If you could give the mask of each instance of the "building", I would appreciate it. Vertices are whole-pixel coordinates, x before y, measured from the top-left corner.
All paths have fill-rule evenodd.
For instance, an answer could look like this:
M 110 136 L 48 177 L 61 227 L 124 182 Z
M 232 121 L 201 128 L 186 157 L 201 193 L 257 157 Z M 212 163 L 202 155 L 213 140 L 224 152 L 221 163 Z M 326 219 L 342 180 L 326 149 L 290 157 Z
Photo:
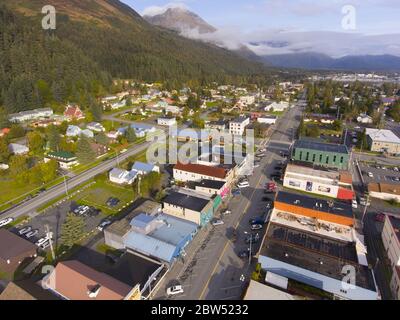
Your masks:
M 172 126 L 177 125 L 177 123 L 176 118 L 162 117 L 160 118 L 158 118 L 157 121 L 158 125 L 165 126 Z
M 208 224 L 212 218 L 214 214 L 214 207 L 215 205 L 213 200 L 204 196 L 200 194 L 194 195 L 190 195 L 185 193 L 179 192 L 171 192 L 163 201 L 163 211 L 167 214 L 192 222 L 199 226 L 204 226 Z
M 28 258 L 33 258 L 37 256 L 37 248 L 34 244 L 29 241 L 22 238 L 9 231 L 4 229 L 0 229 L 0 270 L 4 272 L 10 273 L 14 273 L 16 269 L 20 266 L 23 261 Z
M 224 120 L 219 120 L 217 121 L 210 121 L 205 123 L 205 129 L 213 130 L 224 131 L 226 128 L 226 124 Z
M 137 289 L 127 285 L 104 273 L 99 272 L 84 264 L 75 260 L 70 261 L 59 262 L 54 270 L 45 277 L 41 282 L 43 287 L 49 290 L 54 294 L 62 299 L 67 300 L 131 300 Z
M 254 95 L 248 95 L 244 96 L 240 96 L 238 99 L 238 104 L 242 106 L 248 106 L 254 104 L 256 101 L 256 96 Z
M 81 128 L 75 125 L 70 125 L 67 127 L 66 136 L 69 137 L 75 137 L 80 136 L 82 131 Z
M 233 180 L 234 172 L 222 166 L 213 166 L 198 164 L 185 164 L 179 163 L 174 166 L 173 172 L 173 176 L 176 181 L 183 182 L 187 182 L 191 181 L 195 182 L 199 182 L 204 179 L 228 182 L 228 184 Z
M 17 113 L 9 115 L 9 121 L 13 123 L 20 123 L 44 118 L 48 118 L 53 116 L 53 110 L 50 108 L 42 108 L 40 109 L 39 109 L 24 111 Z
M 282 102 L 276 103 L 278 102 L 274 102 L 265 107 L 264 111 L 275 112 L 282 112 L 289 108 L 290 106 L 288 102 Z
M 183 130 L 178 129 L 177 132 L 172 133 L 172 138 L 176 138 L 178 142 L 201 142 L 210 141 L 211 137 L 210 131 L 208 130 L 202 130 L 196 129 L 189 128 L 185 129 L 181 129 Z
M 283 183 L 284 187 L 306 192 L 339 199 L 344 200 L 352 200 L 355 195 L 352 186 L 352 177 L 350 173 L 346 171 L 329 170 L 322 167 L 318 169 L 314 168 L 311 166 L 302 166 L 294 164 L 288 164 L 285 174 Z
M 348 166 L 350 159 L 350 153 L 345 145 L 340 145 L 324 143 L 317 140 L 300 139 L 295 142 L 292 147 L 292 160 L 303 162 L 311 163 L 315 165 L 320 166 L 331 168 L 335 168 L 341 170 L 348 170 Z
M 240 117 L 238 118 L 233 120 L 229 122 L 229 132 L 234 135 L 238 135 L 241 136 L 244 134 L 245 130 L 245 129 L 250 123 L 250 118 L 248 117 Z
M 90 146 L 93 151 L 95 152 L 97 157 L 100 157 L 106 154 L 107 154 L 110 149 L 107 146 L 100 144 L 92 142 L 90 142 Z
M 149 215 L 142 213 L 131 220 L 131 229 L 128 234 L 124 237 L 124 244 L 128 251 L 135 252 L 140 254 L 170 265 L 178 258 L 185 255 L 184 249 L 190 243 L 197 232 L 198 226 L 197 224 L 165 214 L 155 215 Z
M 19 144 L 14 143 L 10 143 L 12 144 L 9 144 L 8 149 L 11 154 L 18 155 L 24 155 L 28 153 L 29 153 L 29 149 L 27 146 Z
M 134 123 L 136 124 L 132 124 L 129 126 L 135 130 L 135 133 L 138 138 L 144 138 L 148 134 L 156 132 L 156 128 L 154 126 L 142 123 Z M 118 134 L 120 135 L 124 135 L 126 131 L 127 128 L 119 128 L 118 130 Z
M 90 131 L 100 132 L 104 132 L 106 131 L 104 127 L 99 123 L 95 122 L 92 122 L 87 125 L 87 129 L 92 130 Z
M 48 153 L 45 159 L 45 161 L 56 160 L 59 164 L 60 168 L 68 170 L 69 169 L 77 165 L 78 165 L 78 161 L 77 157 L 73 153 L 65 151 L 61 151 L 57 152 L 52 152 Z
M 308 114 L 304 116 L 304 122 L 313 122 L 325 124 L 333 124 L 337 119 L 335 116 L 327 114 Z
M 87 129 L 85 129 L 81 131 L 81 136 L 84 136 L 90 139 L 93 139 L 94 138 L 94 134 L 91 130 Z
M 195 184 L 195 191 L 202 194 L 210 196 L 218 195 L 222 197 L 226 196 L 229 192 L 230 190 L 228 187 L 226 182 L 222 181 L 204 179 L 199 182 Z
M 250 279 L 250 284 L 246 291 L 245 295 L 243 300 L 247 301 L 248 300 L 264 300 L 264 301 L 268 300 L 272 301 L 277 300 L 277 301 L 292 300 L 301 300 L 301 298 L 295 296 L 283 291 L 272 287 L 266 284 L 261 283 Z
M 160 173 L 160 168 L 157 166 L 153 164 L 145 163 L 136 161 L 133 166 L 132 169 L 132 171 L 136 171 L 139 175 L 145 175 L 153 172 L 158 173 Z
M 367 139 L 370 150 L 374 152 L 381 152 L 396 155 L 400 155 L 400 138 L 390 130 L 378 129 L 373 129 L 367 128 L 366 131 Z
M 136 180 L 137 176 L 137 172 L 135 171 L 129 171 L 117 168 L 113 168 L 109 173 L 109 180 L 114 183 L 122 185 L 127 184 L 125 185 L 130 185 Z
M 64 115 L 69 121 L 76 120 L 84 119 L 85 117 L 79 106 L 75 105 L 67 105 L 65 111 L 64 110 Z
M 277 117 L 275 116 L 261 116 L 257 118 L 257 120 L 259 123 L 266 124 L 275 124 L 277 120 Z
M 358 123 L 367 124 L 372 124 L 373 122 L 373 121 L 372 117 L 371 117 L 366 114 L 361 114 L 357 117 L 357 121 Z
M 159 215 L 162 211 L 162 205 L 159 203 L 147 200 L 139 206 L 130 212 L 121 219 L 116 221 L 109 226 L 104 230 L 105 243 L 109 246 L 116 249 L 120 250 L 125 249 L 125 245 L 124 240 L 126 236 L 131 230 L 131 222 L 137 215 L 144 214 L 154 216 Z
M 392 271 L 392 278 L 390 284 L 391 289 L 393 294 L 397 300 L 400 300 L 400 219 L 397 218 L 390 215 L 386 215 L 384 225 L 382 232 L 382 241 L 387 255 L 391 263 Z
M 390 201 L 394 200 L 400 203 L 400 185 L 398 184 L 375 183 L 374 183 L 369 183 L 368 186 L 369 196 L 373 198 L 376 198 L 381 199 L 386 201 Z
M 8 283 L 7 287 L 0 293 L 0 301 L 29 301 L 42 300 L 47 301 L 58 300 L 55 296 L 42 288 L 36 283 L 30 279 L 20 280 L 16 282 L 13 281 Z
M 10 128 L 2 128 L 0 131 L 0 137 L 3 137 L 9 134 L 10 130 Z

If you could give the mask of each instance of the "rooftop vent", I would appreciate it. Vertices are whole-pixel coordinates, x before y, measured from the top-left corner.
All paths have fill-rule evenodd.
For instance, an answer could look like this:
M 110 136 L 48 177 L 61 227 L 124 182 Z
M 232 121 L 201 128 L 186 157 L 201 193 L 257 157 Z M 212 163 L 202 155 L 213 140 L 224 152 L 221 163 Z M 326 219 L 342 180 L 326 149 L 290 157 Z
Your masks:
M 101 286 L 102 285 L 98 284 L 93 287 L 93 288 L 89 290 L 87 294 L 88 294 L 89 298 L 95 299 L 95 297 L 96 299 L 98 295 L 100 292 Z

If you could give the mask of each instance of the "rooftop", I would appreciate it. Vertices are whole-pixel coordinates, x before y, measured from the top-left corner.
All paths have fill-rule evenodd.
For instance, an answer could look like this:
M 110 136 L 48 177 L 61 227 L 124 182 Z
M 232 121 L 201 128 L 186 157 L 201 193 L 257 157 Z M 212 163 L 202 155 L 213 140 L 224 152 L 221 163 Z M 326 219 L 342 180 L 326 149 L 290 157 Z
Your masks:
M 400 243 L 400 219 L 393 216 L 388 215 L 388 217 L 397 237 Z
M 32 251 L 36 251 L 37 247 L 32 243 L 20 237 L 9 231 L 4 229 L 0 229 L 0 259 L 6 261 L 12 258 L 20 256 L 24 254 Z
M 190 172 L 202 175 L 209 176 L 221 179 L 225 179 L 227 174 L 227 170 L 223 168 L 218 166 L 216 167 L 197 164 L 185 164 L 179 163 L 175 165 L 174 169 L 182 171 Z
M 73 153 L 65 151 L 60 151 L 58 152 L 51 152 L 47 154 L 47 156 L 52 158 L 66 160 L 71 160 L 76 159 L 76 157 Z
M 229 122 L 234 123 L 238 123 L 240 124 L 250 119 L 247 117 L 239 117 L 234 119 L 233 119 Z
M 372 274 L 368 267 L 359 265 L 356 251 L 354 243 L 348 243 L 326 238 L 319 235 L 293 229 L 274 224 L 270 224 L 267 232 L 266 239 L 260 251 L 260 255 L 266 256 L 273 259 L 338 280 L 342 280 L 343 276 L 342 271 L 344 266 L 351 265 L 356 268 L 356 285 L 374 291 L 376 290 Z
M 390 130 L 380 129 L 373 129 L 367 128 L 366 131 L 366 135 L 371 137 L 370 138 L 374 141 L 384 142 L 400 144 L 400 138 Z
M 204 179 L 195 185 L 206 188 L 220 190 L 225 184 L 225 182 L 221 181 L 210 180 L 208 179 Z
M 374 183 L 370 183 L 369 182 L 368 187 L 369 192 L 374 192 L 392 194 L 398 196 L 400 196 L 400 185 L 398 184 L 394 184 Z
M 272 287 L 253 280 L 251 280 L 248 288 L 245 295 L 244 300 L 296 300 L 295 296 L 292 295 L 281 290 L 276 289 Z
M 192 210 L 198 212 L 200 212 L 209 204 L 210 200 L 208 200 L 198 197 L 192 196 L 185 194 L 177 192 L 170 193 L 162 202 L 181 207 Z
M 346 145 L 341 145 L 325 143 L 313 140 L 309 140 L 303 139 L 301 140 L 297 140 L 294 144 L 293 148 L 295 149 L 297 148 L 315 150 L 319 151 L 336 153 L 345 154 L 349 154 L 349 152 Z

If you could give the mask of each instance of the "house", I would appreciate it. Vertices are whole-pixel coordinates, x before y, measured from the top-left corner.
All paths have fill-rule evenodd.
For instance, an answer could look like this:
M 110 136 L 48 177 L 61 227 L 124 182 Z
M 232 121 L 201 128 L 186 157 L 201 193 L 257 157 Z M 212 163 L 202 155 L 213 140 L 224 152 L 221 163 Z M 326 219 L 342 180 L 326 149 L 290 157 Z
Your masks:
M 317 166 L 321 166 L 331 168 L 335 168 L 341 170 L 347 170 L 349 164 L 350 154 L 348 150 L 346 145 L 341 145 L 325 143 L 319 140 L 303 139 L 295 141 L 292 147 L 292 154 L 291 158 L 296 161 L 310 163 Z
M 65 111 L 64 110 L 64 115 L 68 120 L 68 121 L 84 119 L 85 117 L 79 106 L 75 105 L 67 105 Z
M 125 246 L 129 252 L 135 252 L 147 257 L 172 265 L 174 261 L 180 257 L 185 255 L 185 249 L 192 240 L 196 234 L 198 229 L 198 225 L 192 222 L 169 215 L 165 214 L 153 215 L 149 215 L 142 213 L 132 219 L 130 232 L 124 238 L 124 242 Z
M 248 117 L 240 117 L 229 122 L 229 132 L 234 135 L 238 135 L 241 136 L 244 134 L 245 130 L 245 129 L 250 123 L 250 118 Z
M 111 131 L 107 133 L 106 136 L 112 140 L 117 140 L 118 138 L 121 134 L 120 132 L 116 131 Z
M 8 147 L 10 153 L 16 155 L 23 155 L 29 153 L 29 149 L 27 146 L 19 144 L 14 143 L 10 143 Z
M 54 295 L 45 290 L 36 283 L 31 279 L 27 279 L 23 280 L 19 280 L 15 282 L 13 281 L 9 282 L 4 291 L 0 293 L 0 301 L 32 301 L 41 300 L 48 301 L 59 300 Z
M 131 185 L 136 179 L 137 175 L 137 171 L 129 171 L 117 168 L 115 168 L 110 171 L 109 176 L 109 180 L 114 183 L 123 185 L 124 184 Z
M 289 108 L 290 106 L 288 102 L 282 102 L 276 103 L 278 102 L 273 102 L 264 108 L 265 111 L 274 112 L 282 112 Z
M 110 150 L 107 146 L 100 144 L 92 142 L 90 144 L 91 149 L 95 152 L 98 157 L 99 157 L 105 154 Z
M 170 113 L 174 115 L 180 115 L 182 111 L 182 109 L 180 107 L 172 105 L 169 105 L 165 107 L 165 112 L 166 114 Z
M 112 110 L 116 110 L 122 108 L 126 106 L 127 100 L 122 100 L 111 104 L 111 108 Z
M 50 273 L 41 281 L 42 287 L 47 289 L 57 296 L 65 300 L 131 300 L 136 288 L 131 287 L 120 281 L 104 273 L 102 273 L 76 260 L 59 262 L 54 270 Z
M 176 118 L 162 117 L 160 118 L 158 118 L 157 121 L 158 125 L 165 126 L 172 126 L 177 124 Z
M 74 125 L 70 125 L 67 127 L 66 136 L 69 137 L 75 137 L 80 136 L 82 131 L 80 127 Z
M 137 216 L 141 214 L 145 214 L 149 216 L 156 216 L 162 212 L 162 204 L 153 201 L 147 200 L 139 206 L 131 211 L 121 219 L 117 220 L 107 227 L 104 231 L 105 243 L 109 246 L 116 249 L 120 250 L 125 249 L 125 245 L 124 240 L 126 236 L 131 230 L 131 223 L 133 219 Z
M 91 130 L 87 129 L 85 129 L 81 131 L 81 135 L 82 135 L 88 138 L 92 139 L 94 138 L 94 134 Z
M 372 124 L 373 122 L 373 121 L 372 117 L 371 117 L 366 114 L 361 114 L 357 117 L 357 121 L 358 123 L 367 124 Z
M 380 129 L 375 129 L 367 128 L 366 131 L 367 139 L 370 150 L 374 152 L 379 152 L 386 153 L 394 155 L 400 155 L 400 138 L 390 130 Z
M 205 123 L 205 129 L 213 130 L 224 131 L 226 128 L 226 124 L 224 120 L 221 119 L 217 121 L 210 121 Z
M 27 240 L 23 238 L 18 236 L 11 232 L 5 229 L 0 229 L 0 270 L 4 272 L 10 273 L 14 273 L 16 269 L 20 266 L 23 261 L 28 258 L 33 258 L 37 256 L 37 248 L 34 244 Z
M 45 159 L 45 163 L 47 161 L 53 160 L 57 161 L 60 167 L 60 168 L 68 170 L 77 165 L 78 165 L 78 160 L 75 154 L 74 154 L 70 152 L 62 151 L 58 151 L 60 152 L 52 152 L 48 153 Z
M 188 182 L 190 181 L 195 182 L 199 182 L 204 179 L 220 181 L 226 182 L 230 183 L 233 178 L 233 171 L 221 166 L 213 166 L 198 164 L 185 164 L 179 163 L 174 166 L 173 172 L 173 176 L 176 181 L 183 182 Z
M 288 164 L 285 173 L 283 185 L 284 187 L 310 193 L 344 200 L 351 200 L 354 198 L 355 194 L 352 187 L 352 177 L 350 173 L 345 171 L 329 170 L 321 167 L 317 169 L 310 166 L 301 166 L 294 163 L 292 164 Z
M 50 108 L 42 108 L 40 109 L 39 109 L 24 111 L 17 113 L 9 115 L 9 121 L 13 123 L 21 123 L 23 122 L 35 120 L 43 118 L 48 118 L 53 116 L 53 110 Z
M 87 129 L 92 130 L 90 131 L 100 132 L 104 132 L 106 131 L 104 127 L 99 123 L 95 122 L 92 122 L 87 125 Z
M 392 278 L 390 283 L 390 287 L 395 299 L 400 300 L 400 219 L 396 217 L 386 214 L 385 219 L 384 226 L 382 232 L 382 242 L 388 257 L 391 264 L 392 271 Z
M 155 127 L 148 124 L 140 123 L 134 123 L 129 126 L 135 130 L 136 137 L 143 138 L 148 134 L 156 132 L 157 129 Z M 127 129 L 126 127 L 124 128 L 119 128 L 118 130 L 118 134 L 120 135 L 124 135 Z
M 9 135 L 10 129 L 11 128 L 4 128 L 0 130 L 0 137 L 3 137 L 7 135 L 8 133 Z
M 318 114 L 312 113 L 314 114 L 308 114 L 304 116 L 304 122 L 315 122 L 325 124 L 333 124 L 337 119 L 335 116 L 327 114 Z
M 268 124 L 275 124 L 277 120 L 277 117 L 275 116 L 261 116 L 257 118 L 257 120 L 259 123 Z
M 394 200 L 400 203 L 400 185 L 398 184 L 376 183 L 369 183 L 368 185 L 368 189 L 370 197 L 375 198 L 381 199 L 387 201 L 388 201 Z
M 139 175 L 144 175 L 148 174 L 152 172 L 160 173 L 160 168 L 157 166 L 152 164 L 140 162 L 136 161 L 133 166 L 132 169 L 132 171 L 137 171 Z
M 208 224 L 211 220 L 214 214 L 214 206 L 213 201 L 209 198 L 200 194 L 194 195 L 190 195 L 186 193 L 178 192 L 171 192 L 163 201 L 163 212 L 170 215 L 192 222 L 202 227 Z

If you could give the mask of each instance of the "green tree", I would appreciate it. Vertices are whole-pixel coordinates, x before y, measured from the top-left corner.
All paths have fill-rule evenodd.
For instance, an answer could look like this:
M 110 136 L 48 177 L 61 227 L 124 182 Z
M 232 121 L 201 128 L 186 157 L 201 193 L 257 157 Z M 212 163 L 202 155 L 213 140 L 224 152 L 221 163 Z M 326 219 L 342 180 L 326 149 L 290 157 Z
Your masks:
M 33 131 L 34 132 L 29 132 L 27 135 L 28 145 L 30 150 L 35 154 L 41 154 L 43 151 L 45 144 L 45 142 L 42 136 L 39 132 Z
M 400 122 L 400 102 L 397 102 L 396 104 L 388 108 L 387 112 L 386 110 L 386 115 L 390 117 L 396 121 L 396 122 Z
M 299 137 L 306 136 L 307 130 L 307 128 L 304 122 L 304 121 L 303 117 L 300 122 L 300 124 L 298 130 L 298 135 Z
M 134 128 L 133 129 L 130 125 L 126 130 L 125 132 L 125 136 L 128 142 L 131 143 L 135 142 L 137 138 L 136 135 Z
M 48 131 L 47 136 L 48 146 L 50 150 L 55 151 L 59 151 L 61 139 L 60 134 L 56 126 L 50 126 Z
M 95 139 L 98 144 L 107 145 L 109 144 L 109 139 L 106 135 L 105 133 L 101 132 L 100 133 L 96 135 Z
M 316 138 L 320 136 L 320 130 L 318 126 L 314 125 L 310 126 L 308 126 L 306 130 L 306 134 L 309 138 L 310 137 Z
M 68 213 L 64 223 L 61 230 L 61 238 L 62 244 L 68 247 L 71 247 L 82 239 L 84 235 L 85 226 L 85 222 L 83 218 L 79 216 L 77 216 L 72 213 Z
M 39 166 L 41 173 L 43 183 L 47 183 L 52 181 L 56 179 L 57 175 L 58 168 L 58 164 L 56 161 L 52 160 L 46 163 L 41 163 Z
M 91 147 L 91 143 L 90 139 L 84 136 L 82 136 L 78 141 L 77 146 L 76 155 L 80 164 L 87 164 L 94 161 L 96 158 L 96 153 Z
M 0 163 L 7 163 L 10 156 L 10 153 L 8 149 L 8 145 L 6 139 L 4 138 L 0 138 Z
M 25 130 L 22 126 L 15 124 L 11 126 L 10 131 L 8 135 L 9 139 L 11 139 L 20 138 L 25 136 Z

